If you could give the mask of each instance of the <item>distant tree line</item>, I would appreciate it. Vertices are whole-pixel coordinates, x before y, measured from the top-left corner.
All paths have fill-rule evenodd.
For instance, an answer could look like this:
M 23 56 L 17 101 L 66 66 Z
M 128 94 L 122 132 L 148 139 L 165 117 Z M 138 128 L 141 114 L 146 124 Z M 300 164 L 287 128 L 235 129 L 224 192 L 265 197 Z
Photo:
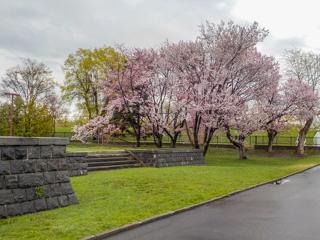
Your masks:
M 47 136 L 55 132 L 55 125 L 56 121 L 62 113 L 63 110 L 61 102 L 55 92 L 55 88 L 56 84 L 53 78 L 52 73 L 48 67 L 43 63 L 29 59 L 23 59 L 21 63 L 7 70 L 1 80 L 0 89 L 0 93 L 3 100 L 0 104 L 0 135 L 10 135 L 10 127 L 12 127 L 12 135 L 19 136 Z M 13 97 L 13 102 L 9 101 Z

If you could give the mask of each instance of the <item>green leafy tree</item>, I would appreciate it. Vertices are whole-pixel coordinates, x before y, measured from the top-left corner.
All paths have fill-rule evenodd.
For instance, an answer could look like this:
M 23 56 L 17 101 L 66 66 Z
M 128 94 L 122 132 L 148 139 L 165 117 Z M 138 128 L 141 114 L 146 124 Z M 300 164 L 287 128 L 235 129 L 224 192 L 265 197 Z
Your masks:
M 71 101 L 75 100 L 79 110 L 83 111 L 85 115 L 90 119 L 101 114 L 102 109 L 108 100 L 102 98 L 101 89 L 101 81 L 107 77 L 108 70 L 117 67 L 124 58 L 113 48 L 109 47 L 104 47 L 91 50 L 89 49 L 79 49 L 74 53 L 68 56 L 64 64 L 65 81 L 62 87 L 63 99 L 67 101 Z

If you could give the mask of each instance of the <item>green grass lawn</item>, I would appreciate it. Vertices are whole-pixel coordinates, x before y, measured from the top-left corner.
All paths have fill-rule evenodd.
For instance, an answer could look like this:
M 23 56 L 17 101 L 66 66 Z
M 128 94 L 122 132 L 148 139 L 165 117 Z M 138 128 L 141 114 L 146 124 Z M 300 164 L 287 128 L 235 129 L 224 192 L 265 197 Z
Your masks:
M 286 175 L 293 172 L 307 168 L 320 162 L 320 155 L 310 154 L 304 158 L 297 158 L 292 154 L 281 152 L 275 153 L 271 156 L 264 152 L 250 151 L 248 160 L 240 161 L 236 151 L 232 149 L 212 149 L 207 157 L 207 166 L 178 167 L 164 168 L 159 169 L 153 168 L 147 168 L 129 169 L 91 173 L 87 176 L 72 178 L 72 184 L 81 204 L 59 209 L 0 220 L 0 227 L 1 239 L 77 239 L 111 229 L 156 215 L 214 198 L 260 183 Z

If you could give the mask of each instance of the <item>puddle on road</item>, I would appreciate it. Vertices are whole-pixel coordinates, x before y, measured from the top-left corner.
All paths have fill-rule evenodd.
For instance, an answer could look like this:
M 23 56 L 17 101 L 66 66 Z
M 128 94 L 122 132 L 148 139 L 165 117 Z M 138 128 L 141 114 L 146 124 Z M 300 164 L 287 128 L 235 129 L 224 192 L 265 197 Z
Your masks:
M 282 180 L 276 181 L 272 184 L 279 185 L 280 185 L 291 182 L 292 181 L 288 179 L 284 179 Z

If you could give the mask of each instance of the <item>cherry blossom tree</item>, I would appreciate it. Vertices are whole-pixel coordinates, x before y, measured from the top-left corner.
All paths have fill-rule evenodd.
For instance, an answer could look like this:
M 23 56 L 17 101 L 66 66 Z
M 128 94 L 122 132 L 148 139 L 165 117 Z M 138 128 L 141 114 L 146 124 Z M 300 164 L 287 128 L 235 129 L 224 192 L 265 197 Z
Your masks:
M 259 107 L 262 114 L 266 115 L 266 120 L 263 129 L 267 130 L 268 136 L 268 152 L 272 152 L 272 144 L 274 139 L 280 130 L 286 128 L 289 121 L 295 118 L 303 116 L 308 116 L 312 115 L 314 110 L 315 110 L 312 106 L 316 106 L 317 98 L 313 93 L 312 89 L 307 85 L 299 80 L 289 79 L 285 83 L 281 88 L 274 80 L 274 84 L 270 83 L 266 90 L 265 94 L 260 95 L 258 102 Z M 311 102 L 311 107 L 309 105 Z
M 73 135 L 72 139 L 74 140 L 78 140 L 82 142 L 87 142 L 91 137 L 102 138 L 105 136 L 111 136 L 117 132 L 121 131 L 120 130 L 116 125 L 112 123 L 112 117 L 108 115 L 104 115 L 106 116 L 99 116 L 93 119 L 89 120 L 89 122 L 81 126 L 75 126 L 73 130 L 75 134 Z
M 189 138 L 194 148 L 200 148 L 201 141 L 199 137 L 203 136 L 203 154 L 207 152 L 211 140 L 216 130 L 225 124 L 224 120 L 239 110 L 238 102 L 250 100 L 249 94 L 255 89 L 254 85 L 260 75 L 255 72 L 263 72 L 260 68 L 264 69 L 265 59 L 255 48 L 256 44 L 264 39 L 268 33 L 265 29 L 259 28 L 257 23 L 247 26 L 241 26 L 231 22 L 222 22 L 219 24 L 212 24 L 208 23 L 202 26 L 200 35 L 196 42 L 180 42 L 176 44 L 170 44 L 166 47 L 169 49 L 169 60 L 174 66 L 178 76 L 176 85 L 179 90 L 179 94 L 184 96 L 184 103 L 187 109 L 186 130 Z
M 126 57 L 126 61 L 123 67 L 121 65 L 119 69 L 111 69 L 108 73 L 108 78 L 105 82 L 104 89 L 105 97 L 109 99 L 108 106 L 109 111 L 117 112 L 123 116 L 131 128 L 136 139 L 136 146 L 139 147 L 142 135 L 144 131 L 145 111 L 143 105 L 149 94 L 145 90 L 148 79 L 152 77 L 153 72 L 153 64 L 156 54 L 152 51 L 148 51 L 145 49 L 134 49 L 130 51 L 128 50 L 121 50 Z
M 314 92 L 315 97 L 319 91 L 320 79 L 320 55 L 310 52 L 304 52 L 301 50 L 287 50 L 285 56 L 287 67 L 286 72 L 289 77 L 295 79 L 302 81 L 310 87 Z M 305 139 L 308 132 L 313 122 L 315 115 L 306 114 L 310 117 L 307 119 L 301 115 L 302 117 L 301 121 L 304 121 L 303 127 L 300 129 L 298 139 L 297 152 L 300 156 L 304 154 L 304 149 Z M 310 112 L 308 113 L 312 113 L 318 114 L 314 109 L 309 108 Z
M 212 74 L 209 80 L 211 85 L 206 89 L 210 89 L 210 96 L 205 105 L 209 107 L 204 112 L 203 119 L 206 119 L 205 124 L 205 134 L 204 155 L 207 150 L 212 137 L 212 131 L 224 126 L 226 129 L 230 118 L 235 120 L 235 116 L 241 116 L 246 102 L 250 101 L 263 88 L 261 87 L 271 79 L 265 75 L 274 69 L 276 65 L 273 59 L 262 55 L 256 50 L 257 43 L 263 41 L 269 32 L 264 29 L 259 27 L 257 23 L 247 26 L 238 25 L 232 22 L 222 22 L 217 25 L 208 23 L 201 28 L 201 32 L 200 39 L 203 44 L 209 60 L 209 70 Z M 244 148 L 233 140 L 229 134 L 226 135 L 234 145 L 238 147 L 241 155 Z M 243 137 L 251 131 L 242 129 Z
M 145 88 L 145 92 L 148 97 L 144 99 L 142 106 L 153 134 L 154 140 L 157 147 L 162 147 L 162 139 L 164 134 L 169 135 L 171 142 L 171 146 L 175 148 L 178 137 L 183 129 L 183 127 L 185 120 L 185 108 L 183 104 L 183 99 L 179 93 L 177 95 L 176 76 L 173 65 L 167 60 L 168 49 L 164 46 L 157 51 L 153 49 L 148 50 L 157 54 L 152 66 L 153 72 L 146 81 Z
M 238 148 L 240 160 L 246 158 L 244 142 L 247 136 L 258 130 L 261 130 L 270 120 L 268 114 L 266 114 L 258 103 L 262 96 L 269 93 L 269 88 L 276 87 L 279 77 L 279 67 L 277 62 L 271 57 L 265 56 L 259 53 L 255 50 L 254 50 L 247 53 L 246 58 L 246 62 L 240 62 L 237 69 L 241 69 L 240 73 L 236 73 L 232 79 L 233 83 L 230 87 L 232 93 L 238 97 L 234 103 L 236 107 L 236 111 L 233 112 L 233 117 L 230 113 L 230 117 L 224 119 L 224 127 L 227 137 L 234 146 Z M 234 137 L 231 130 L 232 129 L 236 130 L 236 134 Z
M 319 107 L 320 101 L 318 93 L 309 85 L 303 81 L 299 80 L 291 80 L 289 84 L 285 94 L 293 99 L 292 102 L 294 102 L 294 110 L 292 114 L 294 117 L 294 119 L 304 124 L 302 128 L 300 129 L 298 138 L 297 155 L 304 155 L 304 142 L 306 135 L 312 124 L 314 117 L 319 114 Z
M 199 137 L 201 122 L 201 117 L 200 108 L 203 104 L 204 92 L 200 89 L 203 87 L 207 77 L 205 75 L 207 74 L 206 67 L 205 52 L 200 42 L 182 42 L 174 44 L 167 43 L 166 49 L 168 62 L 172 65 L 177 76 L 174 91 L 175 96 L 184 104 L 187 113 L 185 125 L 187 130 L 188 137 L 194 148 L 200 149 L 200 142 Z

